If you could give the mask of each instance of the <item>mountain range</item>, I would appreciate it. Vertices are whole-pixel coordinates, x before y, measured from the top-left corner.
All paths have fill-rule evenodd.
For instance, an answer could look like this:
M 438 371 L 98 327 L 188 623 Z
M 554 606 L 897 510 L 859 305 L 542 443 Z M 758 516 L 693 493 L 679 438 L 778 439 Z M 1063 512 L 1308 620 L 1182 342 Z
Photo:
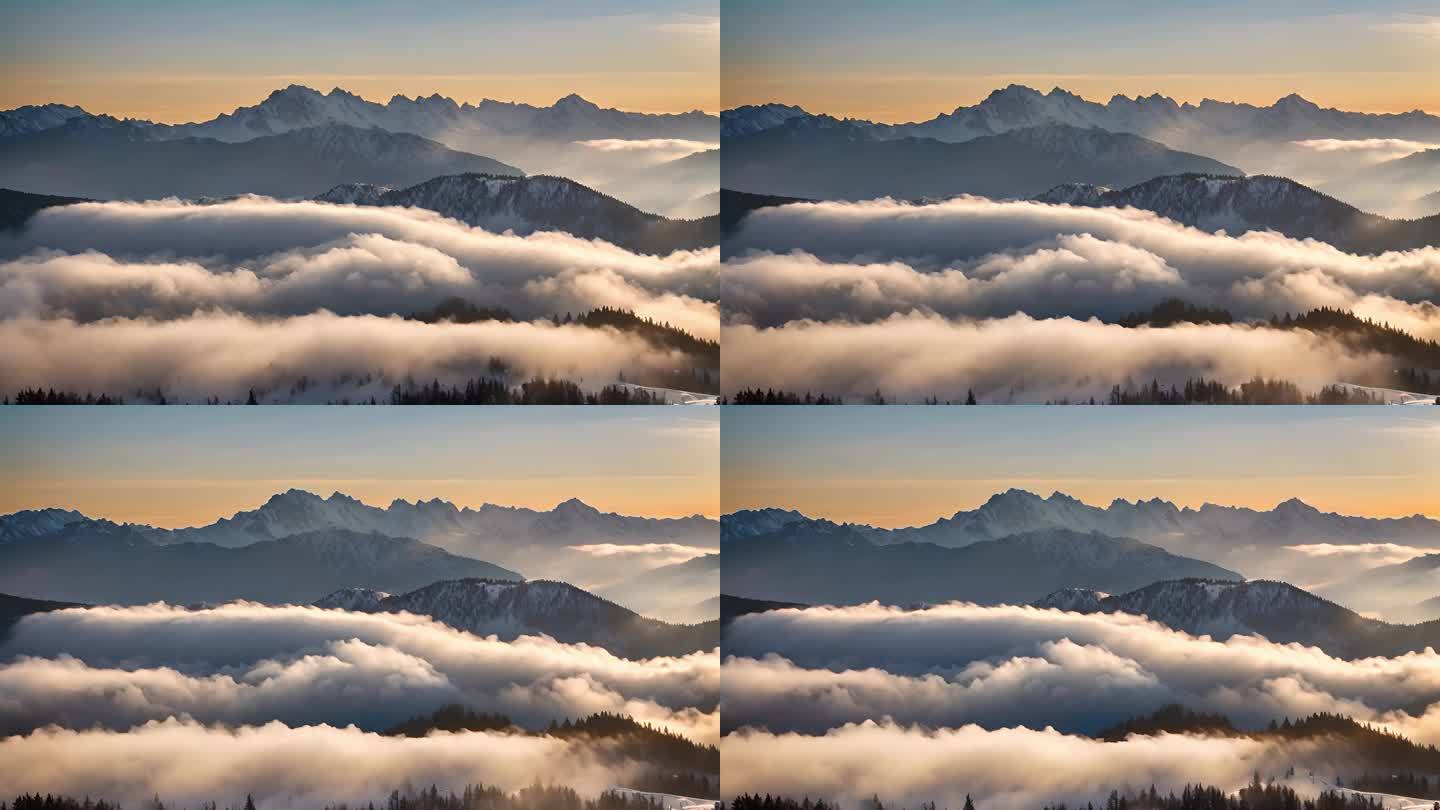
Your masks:
M 1141 136 L 1051 122 L 954 143 L 929 137 L 881 138 L 869 127 L 824 116 L 792 117 L 776 127 L 725 140 L 721 174 L 722 187 L 754 193 L 828 199 L 868 199 L 887 196 L 908 199 L 974 194 L 995 198 L 1033 197 L 1059 184 L 1076 182 L 1115 186 L 1131 185 L 1161 175 L 1190 172 L 1241 175 L 1240 169 L 1204 156 L 1177 151 Z
M 1091 207 L 1127 207 L 1150 211 L 1172 220 L 1211 232 L 1224 231 L 1234 236 L 1250 231 L 1273 231 L 1297 239 L 1317 239 L 1353 253 L 1375 253 L 1440 245 L 1440 215 L 1414 220 L 1395 220 L 1364 212 L 1344 202 L 1289 179 L 1269 176 L 1236 176 L 1187 174 L 1157 177 L 1120 190 L 1085 184 L 1063 184 L 1035 197 L 1036 201 Z
M 231 549 L 206 542 L 164 543 L 155 538 L 153 530 L 101 520 L 72 521 L 53 533 L 16 539 L 0 544 L 0 591 L 30 598 L 102 604 L 141 604 L 159 600 L 181 604 L 245 599 L 269 603 L 306 603 L 345 586 L 403 591 L 457 576 L 520 580 L 520 574 L 490 563 L 456 555 L 417 540 L 332 527 L 300 532 Z
M 509 581 L 469 578 L 435 582 L 407 593 L 395 594 L 359 588 L 342 589 L 315 602 L 316 606 L 364 612 L 405 612 L 429 616 L 447 625 L 479 635 L 495 635 L 505 642 L 522 635 L 546 635 L 565 643 L 586 643 L 603 647 L 622 657 L 641 658 L 682 655 L 715 649 L 719 643 L 719 619 L 697 624 L 671 624 L 644 616 L 572 585 L 548 581 Z
M 851 524 L 840 525 L 846 535 L 864 539 L 877 546 L 923 544 L 956 549 L 1029 532 L 1058 529 L 1137 539 L 1184 557 L 1200 560 L 1254 577 L 1309 584 L 1353 609 L 1369 611 L 1403 600 L 1406 612 L 1382 614 L 1396 621 L 1413 617 L 1408 607 L 1440 593 L 1440 564 L 1433 582 L 1420 576 L 1403 593 L 1357 576 L 1343 592 L 1337 578 L 1364 569 L 1363 556 L 1349 558 L 1348 567 L 1337 575 L 1337 556 L 1323 552 L 1325 545 L 1356 546 L 1357 553 L 1380 542 L 1416 549 L 1416 557 L 1440 545 L 1440 521 L 1420 515 L 1398 518 L 1375 518 L 1323 512 L 1295 498 L 1267 510 L 1209 504 L 1183 508 L 1162 499 L 1128 501 L 1118 498 L 1106 507 L 1093 506 L 1059 492 L 1043 497 L 1017 488 L 996 494 L 976 509 L 962 510 L 926 525 L 889 529 Z M 761 537 L 787 531 L 799 534 L 836 532 L 836 524 L 774 509 L 738 512 L 722 517 L 721 539 L 726 551 L 737 539 Z M 760 592 L 739 593 L 726 582 L 725 592 L 767 598 L 807 599 Z
M 962 510 L 926 525 L 894 529 L 851 526 L 876 543 L 927 542 L 948 547 L 959 547 L 1044 528 L 1068 528 L 1117 536 L 1128 536 L 1163 544 L 1167 538 L 1220 539 L 1275 546 L 1299 543 L 1416 542 L 1440 538 L 1440 521 L 1420 515 L 1401 518 L 1373 518 L 1322 512 L 1298 499 L 1290 499 L 1267 511 L 1206 503 L 1198 508 L 1181 507 L 1160 498 L 1131 501 L 1117 498 L 1105 507 L 1093 506 L 1058 491 L 1045 498 L 1020 488 L 994 494 L 976 509 Z M 747 535 L 756 523 L 811 521 L 800 513 L 767 509 L 732 513 L 722 518 L 722 540 Z
M 436 177 L 406 188 L 394 189 L 379 185 L 356 183 L 341 184 L 314 198 L 318 201 L 341 204 L 419 207 L 494 232 L 511 231 L 523 235 L 539 231 L 560 230 L 585 239 L 601 239 L 639 253 L 666 254 L 678 250 L 693 250 L 715 245 L 719 239 L 718 216 L 695 220 L 674 220 L 649 213 L 567 178 L 544 176 L 523 177 L 473 173 Z
M 1057 124 L 1135 134 L 1169 143 L 1184 141 L 1223 142 L 1233 140 L 1281 142 L 1327 138 L 1345 139 L 1390 138 L 1440 141 L 1440 117 L 1419 110 L 1398 114 L 1371 114 L 1324 108 L 1294 93 L 1265 106 L 1206 99 L 1197 104 L 1183 103 L 1159 94 L 1131 97 L 1117 94 L 1105 103 L 1094 102 L 1058 87 L 1045 94 L 1026 86 L 1013 84 L 994 91 L 975 105 L 963 105 L 926 121 L 898 124 L 886 124 L 850 119 L 846 120 L 879 138 L 925 137 L 948 142 L 959 142 L 1035 126 Z M 741 137 L 781 126 L 797 118 L 818 117 L 798 107 L 776 104 L 762 104 L 721 111 L 721 138 Z
M 1134 589 L 1161 580 L 1189 577 L 1240 579 L 1238 574 L 1212 564 L 1176 555 L 1137 540 L 1055 527 L 1044 528 L 951 548 L 927 542 L 875 543 L 867 528 L 810 519 L 786 523 L 774 531 L 725 540 L 722 594 L 765 600 L 851 605 L 876 599 L 889 605 L 957 601 L 991 604 L 1032 601 L 1062 588 L 1083 587 L 1109 591 Z
M 531 576 L 560 579 L 589 589 L 618 582 L 658 566 L 646 563 L 646 554 L 604 554 L 610 546 L 660 544 L 673 560 L 674 548 L 693 548 L 695 557 L 714 550 L 718 541 L 718 522 L 699 515 L 681 518 L 635 517 L 603 512 L 573 498 L 547 511 L 486 504 L 475 510 L 438 499 L 410 502 L 398 499 L 382 509 L 337 492 L 326 498 L 295 488 L 274 495 L 256 509 L 243 511 L 206 525 L 177 529 L 162 529 L 134 524 L 118 527 L 137 539 L 160 547 L 203 543 L 231 550 L 304 533 L 341 529 L 360 535 L 376 534 L 391 538 L 413 538 L 460 556 L 491 562 Z M 0 516 L 0 554 L 14 538 L 54 536 L 57 522 L 63 528 L 104 523 L 67 510 L 38 510 Z M 342 582 L 324 592 L 359 583 Z M 713 590 L 690 601 L 696 602 L 715 594 Z
M 196 137 L 235 142 L 328 124 L 338 124 L 434 137 L 459 130 L 559 141 L 614 138 L 714 138 L 717 117 L 698 111 L 677 114 L 646 114 L 601 107 L 573 93 L 547 107 L 485 99 L 474 105 L 439 95 L 409 98 L 398 94 L 382 105 L 337 87 L 326 93 L 294 84 L 275 91 L 256 105 L 244 106 L 206 121 L 174 125 L 134 119 L 124 121 L 156 138 L 171 139 Z M 51 129 L 70 120 L 100 117 L 72 105 L 47 104 L 0 112 L 0 137 Z
M 202 137 L 158 139 L 153 132 L 137 124 L 102 117 L 73 118 L 57 128 L 14 136 L 0 141 L 0 185 L 48 194 L 106 199 L 150 199 L 168 197 L 221 197 L 249 193 L 278 197 L 307 197 L 341 183 L 356 182 L 406 186 L 440 175 L 473 172 L 510 175 L 525 174 L 520 169 L 493 159 L 459 151 L 417 135 L 329 122 L 235 143 Z
M 1154 583 L 1136 590 L 1112 595 L 1091 590 L 1073 589 L 1059 591 L 1034 602 L 1034 606 L 1084 613 L 1117 612 L 1142 615 L 1171 628 L 1195 635 L 1207 635 L 1222 641 L 1234 635 L 1257 635 L 1280 644 L 1296 643 L 1320 648 L 1332 655 L 1345 658 L 1394 657 L 1431 647 L 1440 648 L 1440 620 L 1411 625 L 1391 624 L 1367 617 L 1289 584 L 1271 581 L 1243 581 L 1189 579 Z

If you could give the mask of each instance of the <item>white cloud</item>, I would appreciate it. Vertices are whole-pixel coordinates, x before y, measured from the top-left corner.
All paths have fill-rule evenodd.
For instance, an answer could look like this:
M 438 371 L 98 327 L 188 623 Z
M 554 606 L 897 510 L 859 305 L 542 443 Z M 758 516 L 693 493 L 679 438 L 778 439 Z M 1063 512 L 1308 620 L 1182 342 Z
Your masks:
M 355 724 L 377 730 L 451 702 L 509 715 L 516 721 L 534 728 L 558 717 L 579 717 L 602 711 L 621 712 L 706 743 L 718 738 L 718 652 L 636 661 L 616 657 L 603 648 L 563 644 L 544 637 L 522 637 L 510 643 L 468 634 L 412 614 L 367 614 L 294 606 L 276 607 L 235 603 L 197 611 L 161 605 L 73 609 L 29 616 L 19 621 L 0 650 L 0 733 L 17 733 L 58 721 L 81 729 L 96 724 L 115 729 L 181 715 L 209 723 Z
M 168 805 L 195 807 L 207 801 L 238 806 L 249 793 L 261 807 L 313 809 L 344 803 L 359 806 L 382 801 L 392 790 L 435 785 L 445 792 L 479 782 L 513 792 L 533 783 L 562 784 L 592 796 L 638 772 L 644 764 L 619 759 L 602 743 L 484 733 L 438 734 L 423 738 L 387 737 L 348 727 L 317 726 L 290 728 L 280 723 L 234 728 L 209 727 L 190 720 L 176 719 L 151 723 L 125 733 L 97 729 L 69 730 L 52 727 L 0 740 L 0 782 L 10 794 L 31 792 L 100 797 L 134 808 L 159 795 Z

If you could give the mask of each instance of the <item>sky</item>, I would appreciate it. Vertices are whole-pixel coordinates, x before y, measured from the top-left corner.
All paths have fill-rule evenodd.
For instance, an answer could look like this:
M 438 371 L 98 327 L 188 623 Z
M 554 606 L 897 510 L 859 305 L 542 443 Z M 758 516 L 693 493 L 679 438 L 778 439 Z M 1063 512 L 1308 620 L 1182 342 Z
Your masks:
M 47 102 L 78 104 L 91 112 L 177 123 L 206 119 L 264 99 L 271 91 L 297 82 L 325 92 L 336 85 L 380 103 L 399 93 L 411 96 L 437 93 L 473 103 L 485 98 L 547 105 L 574 91 L 598 104 L 643 112 L 716 111 L 719 106 L 719 22 L 715 0 L 612 0 L 600 5 L 578 0 L 430 0 L 412 4 L 375 0 L 249 0 L 241 4 L 209 0 L 0 0 L 0 109 Z
M 1100 103 L 1115 95 L 1162 94 L 1197 103 L 1205 98 L 1267 105 L 1294 91 L 1322 105 L 1367 112 L 1440 111 L 1440 6 L 1433 1 L 1377 0 L 1363 4 L 1333 0 L 1216 0 L 1204 3 L 1157 3 L 1144 0 L 969 0 L 897 0 L 888 4 L 855 0 L 722 0 L 722 100 L 725 107 L 773 101 L 799 105 L 813 112 L 891 122 L 923 120 L 981 100 L 992 90 L 1017 82 L 1046 92 L 1057 85 Z
M 62 507 L 121 522 L 139 522 L 167 528 L 204 524 L 262 504 L 270 495 L 295 487 L 326 496 L 337 490 L 382 508 L 394 499 L 442 499 L 477 508 L 484 503 L 545 509 L 574 496 L 602 510 L 642 516 L 718 515 L 719 416 L 714 408 L 522 407 L 419 408 L 128 406 L 120 408 L 0 408 L 0 515 L 27 508 Z
M 726 513 L 745 508 L 778 507 L 796 509 L 810 516 L 889 527 L 924 524 L 982 504 L 990 495 L 1015 487 L 1046 496 L 1058 490 L 1100 507 L 1117 498 L 1132 500 L 1158 497 L 1191 507 L 1211 503 L 1266 509 L 1294 496 L 1325 511 L 1372 516 L 1440 515 L 1440 408 L 1294 406 L 1290 407 L 1074 408 L 1038 406 L 952 407 L 794 407 L 727 407 L 722 418 L 722 508 Z

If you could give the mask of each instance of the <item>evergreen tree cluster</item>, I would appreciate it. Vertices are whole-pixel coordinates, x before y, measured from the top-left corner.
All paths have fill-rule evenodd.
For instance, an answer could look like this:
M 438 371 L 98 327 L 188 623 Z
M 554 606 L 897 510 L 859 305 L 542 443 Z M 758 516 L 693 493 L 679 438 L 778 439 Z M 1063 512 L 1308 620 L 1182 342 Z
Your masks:
M 1295 383 L 1279 379 L 1255 378 L 1232 388 L 1218 381 L 1201 378 L 1187 379 L 1183 386 L 1161 386 L 1158 380 L 1152 380 L 1148 386 L 1114 385 L 1108 400 L 1111 405 L 1284 405 L 1307 404 L 1382 404 L 1380 399 L 1364 390 L 1338 385 L 1327 386 L 1314 395 L 1304 395 Z
M 119 405 L 124 404 L 124 399 L 104 394 L 97 396 L 89 392 L 82 395 L 75 392 L 57 391 L 53 388 L 47 389 L 33 388 L 35 389 L 22 389 L 16 393 L 12 404 L 21 405 Z M 11 400 L 7 398 L 4 404 L 11 404 Z
M 1132 328 L 1141 326 L 1160 327 L 1168 327 L 1182 323 L 1205 324 L 1230 324 L 1234 322 L 1233 316 L 1224 308 L 1207 308 L 1192 305 L 1179 298 L 1169 298 L 1146 311 L 1132 313 L 1119 320 L 1118 325 Z
M 521 383 L 517 391 L 499 379 L 485 377 L 468 380 L 463 387 L 456 385 L 444 386 L 437 379 L 426 385 L 408 381 L 392 388 L 390 403 L 394 405 L 644 405 L 665 404 L 664 395 L 621 385 L 608 385 L 594 393 L 587 394 L 575 383 L 569 380 L 537 378 Z
M 1381 799 L 1328 790 L 1313 799 L 1303 799 L 1290 787 L 1280 784 L 1264 784 L 1257 773 L 1252 782 L 1239 790 L 1237 795 L 1230 795 L 1220 788 L 1201 785 L 1186 786 L 1179 795 L 1172 793 L 1161 795 L 1153 785 L 1149 790 L 1124 794 L 1113 790 L 1103 806 L 1103 810 L 1383 810 Z M 1046 806 L 1045 810 L 1080 810 L 1060 803 Z M 1085 810 L 1102 810 L 1088 802 Z
M 843 398 L 821 394 L 817 396 L 807 391 L 803 396 L 782 390 L 764 389 L 740 389 L 731 397 L 722 398 L 721 404 L 746 405 L 843 405 Z

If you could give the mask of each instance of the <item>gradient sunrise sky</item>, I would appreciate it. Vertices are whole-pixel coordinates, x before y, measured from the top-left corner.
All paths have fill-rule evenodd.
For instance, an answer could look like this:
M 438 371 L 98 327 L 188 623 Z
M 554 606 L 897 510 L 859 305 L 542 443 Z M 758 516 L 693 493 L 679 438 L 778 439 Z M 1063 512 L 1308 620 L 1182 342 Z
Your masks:
M 1100 507 L 1120 498 L 1132 500 L 1158 497 L 1196 508 L 1206 502 L 1266 509 L 1295 496 L 1322 510 L 1369 516 L 1440 515 L 1440 407 L 1300 407 L 1070 408 L 1049 406 L 780 408 L 726 408 L 722 418 L 722 507 L 725 512 L 760 507 L 793 508 L 811 516 L 890 527 L 924 524 L 979 505 L 993 494 L 1015 487 L 1046 496 L 1058 490 Z
M 50 102 L 79 105 L 91 112 L 175 123 L 204 120 L 262 100 L 272 91 L 296 82 L 324 92 L 338 86 L 382 104 L 396 93 L 412 96 L 437 93 L 473 103 L 485 98 L 547 105 L 573 91 L 599 104 L 644 112 L 716 111 L 719 105 L 719 21 L 716 0 L 528 0 L 392 2 L 385 0 L 252 0 L 236 3 L 184 0 L 0 0 L 0 109 Z
M 718 409 L 595 407 L 350 408 L 336 407 L 126 407 L 0 408 L 0 514 L 50 506 L 76 509 L 90 516 L 169 527 L 203 524 L 259 505 L 275 493 L 294 487 L 326 496 L 337 490 L 379 507 L 392 501 L 440 498 L 471 508 L 489 503 L 545 509 L 574 496 L 602 510 L 648 516 L 718 515 L 719 423 Z
M 1338 0 L 1215 0 L 1203 3 L 1158 3 L 1145 0 L 899 0 L 883 3 L 860 0 L 722 0 L 722 101 L 725 107 L 774 101 L 799 105 L 810 111 L 889 122 L 923 120 L 981 100 L 991 91 L 1015 82 L 1046 92 L 1057 85 L 1102 104 L 1116 93 L 1131 96 L 1159 93 L 1196 104 L 1205 98 L 1267 105 L 1294 91 L 1323 106 L 1369 112 L 1440 111 L 1440 8 L 1433 2 L 1378 0 L 1363 4 Z

